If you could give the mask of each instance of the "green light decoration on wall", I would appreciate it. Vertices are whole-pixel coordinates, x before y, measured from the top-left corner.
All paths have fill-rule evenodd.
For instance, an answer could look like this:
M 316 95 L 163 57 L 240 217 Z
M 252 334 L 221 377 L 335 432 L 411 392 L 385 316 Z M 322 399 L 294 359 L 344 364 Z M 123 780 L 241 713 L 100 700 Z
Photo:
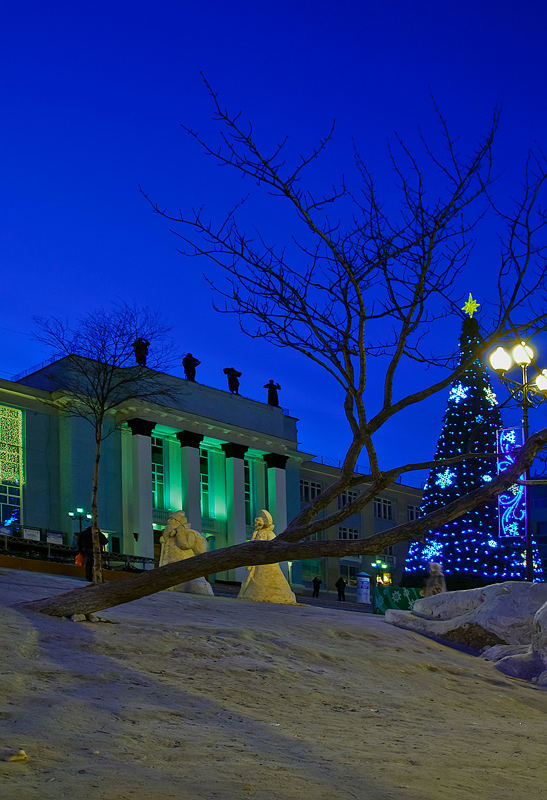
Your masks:
M 22 485 L 23 481 L 23 441 L 22 410 L 0 406 L 0 482 L 12 482 Z

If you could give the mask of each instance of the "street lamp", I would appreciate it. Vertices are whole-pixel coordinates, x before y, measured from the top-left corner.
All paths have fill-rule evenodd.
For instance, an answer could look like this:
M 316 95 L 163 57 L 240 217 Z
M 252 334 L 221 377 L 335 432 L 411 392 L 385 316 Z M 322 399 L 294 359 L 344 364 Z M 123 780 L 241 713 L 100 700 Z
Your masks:
M 380 574 L 381 570 L 387 570 L 388 566 L 382 559 L 378 558 L 370 565 L 376 569 L 376 584 L 382 583 L 383 585 L 383 580 L 380 580 Z
M 91 520 L 93 516 L 89 513 L 85 513 L 83 508 L 78 507 L 75 511 L 69 511 L 68 514 L 72 519 L 77 519 L 79 522 L 79 533 L 82 534 L 82 522 L 85 518 L 85 520 Z
M 489 356 L 490 364 L 506 387 L 511 395 L 521 406 L 523 415 L 524 444 L 529 439 L 529 422 L 528 409 L 536 407 L 547 399 L 547 370 L 543 370 L 532 380 L 528 381 L 528 368 L 534 360 L 534 350 L 524 340 L 514 346 L 511 353 L 500 346 Z M 531 513 L 528 493 L 526 493 L 526 580 L 532 582 L 534 578 Z M 521 366 L 521 380 L 519 381 L 509 378 L 505 373 L 515 366 Z M 525 474 L 526 480 L 530 481 L 530 469 L 528 468 Z

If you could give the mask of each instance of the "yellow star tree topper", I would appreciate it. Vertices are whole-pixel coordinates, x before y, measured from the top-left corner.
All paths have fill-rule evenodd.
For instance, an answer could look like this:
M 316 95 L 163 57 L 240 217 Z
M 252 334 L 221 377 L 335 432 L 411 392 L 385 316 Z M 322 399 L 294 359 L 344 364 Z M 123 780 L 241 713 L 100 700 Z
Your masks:
M 470 318 L 473 318 L 474 313 L 475 313 L 480 305 L 476 301 L 476 300 L 472 298 L 472 294 L 470 292 L 469 298 L 465 305 L 462 308 L 466 314 L 468 314 Z

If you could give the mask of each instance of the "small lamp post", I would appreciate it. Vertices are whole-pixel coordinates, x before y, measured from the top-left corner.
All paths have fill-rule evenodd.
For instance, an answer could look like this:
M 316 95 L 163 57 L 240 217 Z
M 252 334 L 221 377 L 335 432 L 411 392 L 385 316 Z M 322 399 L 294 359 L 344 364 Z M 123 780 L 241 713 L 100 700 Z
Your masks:
M 532 380 L 528 380 L 528 368 L 534 360 L 534 350 L 524 340 L 513 347 L 510 353 L 501 345 L 489 356 L 490 366 L 495 370 L 513 398 L 518 402 L 522 409 L 523 421 L 524 443 L 529 439 L 529 420 L 528 409 L 537 407 L 541 402 L 547 400 L 547 370 L 543 370 Z M 534 578 L 530 500 L 526 493 L 526 580 L 532 582 Z M 506 372 L 516 365 L 521 367 L 521 381 L 507 377 Z M 528 468 L 525 473 L 526 481 L 530 480 L 530 471 Z
M 82 520 L 88 520 L 88 521 L 92 519 L 92 515 L 89 513 L 85 513 L 83 508 L 78 507 L 75 511 L 69 511 L 68 514 L 72 519 L 77 519 L 79 522 L 79 533 L 82 534 Z
M 372 562 L 371 566 L 376 569 L 376 583 L 377 585 L 381 583 L 383 584 L 383 580 L 380 579 L 380 571 L 385 570 L 389 567 L 381 558 L 377 558 L 376 561 Z

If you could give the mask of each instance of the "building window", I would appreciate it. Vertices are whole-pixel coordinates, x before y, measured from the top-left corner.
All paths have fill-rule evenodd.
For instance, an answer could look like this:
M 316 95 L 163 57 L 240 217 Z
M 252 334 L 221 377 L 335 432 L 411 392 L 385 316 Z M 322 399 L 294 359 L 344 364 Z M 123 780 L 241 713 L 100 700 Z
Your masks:
M 547 497 L 539 497 L 535 498 L 532 498 L 531 504 L 533 509 L 534 508 L 547 508 Z
M 357 586 L 357 572 L 361 570 L 359 567 L 342 564 L 340 564 L 340 576 L 346 579 L 348 585 L 353 586 Z
M 322 490 L 322 484 L 320 483 L 307 480 L 300 480 L 300 493 L 301 501 L 308 503 L 316 499 Z
M 354 540 L 359 538 L 359 532 L 357 529 L 340 526 L 338 529 L 338 539 L 347 540 Z
M 252 499 L 251 470 L 251 465 L 246 459 L 244 462 L 244 488 L 245 510 L 245 524 L 249 527 L 252 523 L 253 518 Z
M 407 521 L 413 521 L 419 518 L 419 514 L 420 510 L 419 506 L 413 505 L 407 505 Z
M 318 531 L 314 533 L 309 535 L 310 536 L 305 537 L 304 541 L 320 541 L 322 540 L 324 536 L 324 532 L 322 531 Z
M 164 456 L 164 445 L 163 440 L 159 437 L 152 437 L 151 446 L 152 444 L 152 480 L 153 502 L 153 508 L 160 509 L 165 509 L 165 479 Z
M 2 482 L 0 485 L 0 524 L 7 527 L 21 524 L 20 513 L 20 508 L 21 504 L 20 497 L 20 488 L 16 484 L 8 482 Z
M 322 580 L 324 579 L 323 565 L 323 561 L 318 559 L 302 559 L 302 581 L 313 581 L 313 578 L 317 576 Z
M 374 500 L 374 515 L 376 518 L 383 519 L 392 520 L 393 516 L 392 501 L 388 499 L 384 498 L 376 497 Z
M 209 494 L 210 490 L 209 479 L 210 472 L 209 455 L 209 451 L 204 448 L 200 448 L 200 482 L 201 504 L 201 511 L 202 517 L 209 518 L 210 516 L 210 509 Z
M 347 490 L 339 495 L 337 499 L 338 505 L 339 510 L 343 508 L 350 503 L 357 499 L 359 492 L 351 490 Z

